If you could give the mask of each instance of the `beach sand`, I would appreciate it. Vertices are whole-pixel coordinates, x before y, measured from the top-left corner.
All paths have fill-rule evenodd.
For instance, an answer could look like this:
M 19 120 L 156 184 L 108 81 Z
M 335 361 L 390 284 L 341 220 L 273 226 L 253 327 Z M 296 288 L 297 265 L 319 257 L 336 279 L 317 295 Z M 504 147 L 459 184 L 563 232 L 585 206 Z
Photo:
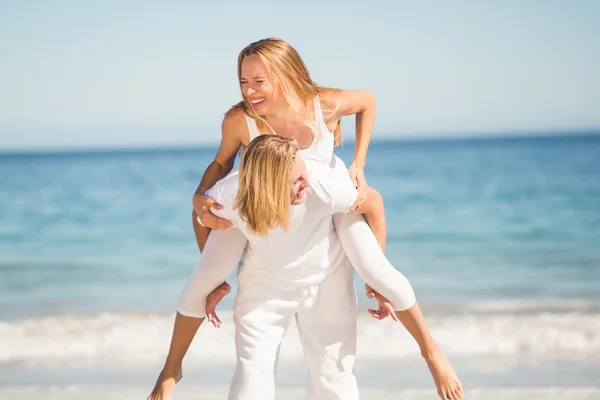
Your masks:
M 35 399 L 60 400 L 134 400 L 145 399 L 149 392 L 148 387 L 106 386 L 54 386 L 50 387 L 5 387 L 0 390 L 0 400 L 31 400 Z M 600 398 L 600 388 L 481 388 L 470 389 L 465 392 L 464 399 L 489 400 L 595 400 Z M 361 391 L 361 400 L 388 399 L 419 400 L 434 400 L 438 398 L 434 390 L 423 389 L 415 390 L 388 390 L 366 389 Z M 174 398 L 178 400 L 198 399 L 209 400 L 222 400 L 227 398 L 227 388 L 188 387 L 182 388 L 177 388 Z M 276 396 L 276 400 L 305 400 L 305 388 L 279 388 Z
M 41 399 L 80 400 L 145 399 L 151 391 L 164 359 L 171 328 L 172 315 L 111 315 L 92 317 L 69 317 L 7 323 L 0 327 L 6 342 L 0 344 L 0 354 L 6 358 L 0 365 L 0 399 L 36 400 Z M 575 334 L 566 329 L 566 340 L 540 322 L 531 321 L 487 315 L 474 320 L 481 329 L 475 332 L 463 332 L 467 317 L 456 316 L 438 321 L 439 317 L 430 318 L 433 327 L 465 388 L 465 399 L 541 400 L 600 399 L 600 383 L 597 372 L 600 368 L 600 359 L 593 354 L 598 345 L 594 319 L 575 319 L 586 324 L 572 325 L 574 316 L 569 316 L 557 326 L 579 327 Z M 432 379 L 424 362 L 418 355 L 418 349 L 399 325 L 391 321 L 375 322 L 363 313 L 359 318 L 359 347 L 355 368 L 362 400 L 379 399 L 437 399 Z M 196 399 L 225 399 L 235 365 L 232 324 L 228 323 L 221 329 L 202 328 L 186 357 L 183 380 L 176 387 L 175 400 Z M 282 346 L 277 378 L 277 399 L 285 400 L 304 399 L 307 373 L 295 327 L 293 322 Z M 502 329 L 482 329 L 489 326 L 495 327 L 501 322 Z M 542 332 L 532 340 L 530 333 Z M 578 335 L 585 328 L 588 336 Z M 230 311 L 222 314 L 230 320 Z

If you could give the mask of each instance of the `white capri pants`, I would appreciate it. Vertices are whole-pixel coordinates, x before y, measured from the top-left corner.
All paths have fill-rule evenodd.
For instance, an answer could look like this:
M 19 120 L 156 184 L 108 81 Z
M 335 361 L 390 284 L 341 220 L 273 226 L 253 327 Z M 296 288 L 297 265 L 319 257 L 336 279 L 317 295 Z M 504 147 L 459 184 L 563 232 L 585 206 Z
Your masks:
M 303 286 L 296 289 L 283 289 L 256 274 L 245 271 L 241 275 L 234 310 L 234 318 L 236 330 L 236 341 L 237 363 L 229 394 L 228 400 L 273 400 L 275 395 L 275 382 L 277 362 L 281 340 L 294 316 L 309 372 L 308 400 L 358 400 L 359 396 L 356 380 L 353 372 L 356 347 L 356 297 L 351 266 L 347 262 L 337 267 L 321 284 Z

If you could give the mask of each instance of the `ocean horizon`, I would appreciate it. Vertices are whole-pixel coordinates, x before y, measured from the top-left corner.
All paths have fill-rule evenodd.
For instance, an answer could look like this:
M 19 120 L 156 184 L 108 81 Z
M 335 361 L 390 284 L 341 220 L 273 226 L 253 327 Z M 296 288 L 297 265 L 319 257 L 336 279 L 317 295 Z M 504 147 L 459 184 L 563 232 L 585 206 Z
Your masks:
M 455 133 L 439 135 L 433 134 L 425 134 L 421 136 L 416 134 L 398 134 L 388 133 L 380 134 L 374 133 L 371 140 L 371 144 L 393 143 L 400 142 L 408 144 L 415 143 L 452 142 L 509 141 L 519 141 L 588 138 L 600 137 L 600 128 L 571 130 L 567 129 L 555 130 L 520 130 L 503 132 L 499 131 L 492 131 L 480 133 Z M 51 153 L 63 154 L 76 153 L 96 153 L 142 151 L 154 152 L 159 151 L 195 150 L 212 149 L 216 150 L 219 144 L 218 137 L 213 140 L 184 143 L 151 143 L 108 145 L 104 145 L 50 146 L 39 147 L 33 146 L 24 146 L 4 148 L 0 147 L 0 156 L 48 154 Z M 343 142 L 340 146 L 354 145 L 355 141 L 353 134 L 349 134 L 348 129 L 343 129 Z

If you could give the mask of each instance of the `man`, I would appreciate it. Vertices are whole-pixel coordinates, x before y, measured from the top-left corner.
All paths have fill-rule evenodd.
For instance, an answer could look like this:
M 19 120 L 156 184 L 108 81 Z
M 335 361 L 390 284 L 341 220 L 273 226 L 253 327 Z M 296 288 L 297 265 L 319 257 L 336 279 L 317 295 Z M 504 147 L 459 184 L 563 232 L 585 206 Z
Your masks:
M 415 300 L 414 292 L 405 277 L 387 262 L 370 230 L 360 215 L 344 229 L 336 233 L 332 219 L 333 214 L 347 211 L 356 200 L 356 192 L 340 159 L 333 168 L 311 161 L 304 162 L 294 140 L 271 135 L 256 137 L 247 147 L 238 172 L 234 172 L 215 185 L 207 194 L 224 207 L 217 214 L 233 223 L 233 229 L 211 232 L 200 261 L 181 294 L 171 346 L 165 367 L 150 398 L 159 399 L 170 395 L 174 384 L 181 376 L 181 362 L 194 335 L 205 316 L 205 297 L 231 273 L 243 253 L 242 262 L 238 271 L 238 290 L 234 311 L 237 364 L 228 399 L 270 400 L 274 398 L 274 372 L 280 342 L 293 316 L 296 320 L 310 373 L 309 399 L 358 399 L 358 390 L 353 372 L 356 343 L 356 301 L 351 265 L 348 258 L 367 283 L 391 301 L 398 317 L 417 341 L 428 361 L 440 393 L 446 399 L 460 399 L 463 393 L 459 381 L 429 334 Z M 366 201 L 361 212 L 368 212 L 369 205 Z M 343 248 L 339 237 L 346 238 Z

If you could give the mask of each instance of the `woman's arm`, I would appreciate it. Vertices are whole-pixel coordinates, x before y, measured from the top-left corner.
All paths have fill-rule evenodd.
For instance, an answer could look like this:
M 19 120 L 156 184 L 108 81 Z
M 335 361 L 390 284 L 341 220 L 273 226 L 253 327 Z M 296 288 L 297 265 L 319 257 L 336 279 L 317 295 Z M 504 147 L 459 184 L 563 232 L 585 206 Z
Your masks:
M 339 106 L 337 114 L 341 117 L 356 114 L 356 139 L 354 157 L 351 165 L 363 169 L 365 165 L 368 148 L 372 135 L 376 114 L 376 101 L 374 95 L 368 91 L 360 90 L 339 90 L 337 102 Z
M 217 182 L 228 174 L 232 170 L 237 153 L 243 144 L 247 144 L 249 137 L 248 129 L 246 124 L 243 109 L 235 107 L 226 113 L 222 125 L 222 139 L 217 153 L 214 160 L 207 168 L 204 173 L 200 183 L 193 196 L 192 201 L 194 212 L 192 216 L 195 225 L 197 216 L 205 227 L 213 229 L 224 229 L 232 226 L 227 220 L 219 218 L 210 212 L 210 208 L 220 209 L 220 205 L 205 195 L 205 192 Z
M 357 200 L 353 207 L 353 209 L 359 206 L 366 198 L 367 185 L 364 173 L 364 169 L 367 153 L 371 138 L 376 116 L 376 103 L 375 96 L 370 92 L 363 90 L 350 90 L 334 89 L 325 92 L 322 96 L 323 100 L 328 104 L 326 108 L 336 112 L 330 114 L 326 119 L 328 126 L 335 126 L 342 117 L 355 114 L 356 116 L 356 138 L 354 155 L 353 160 L 348 169 L 352 180 L 359 193 Z

